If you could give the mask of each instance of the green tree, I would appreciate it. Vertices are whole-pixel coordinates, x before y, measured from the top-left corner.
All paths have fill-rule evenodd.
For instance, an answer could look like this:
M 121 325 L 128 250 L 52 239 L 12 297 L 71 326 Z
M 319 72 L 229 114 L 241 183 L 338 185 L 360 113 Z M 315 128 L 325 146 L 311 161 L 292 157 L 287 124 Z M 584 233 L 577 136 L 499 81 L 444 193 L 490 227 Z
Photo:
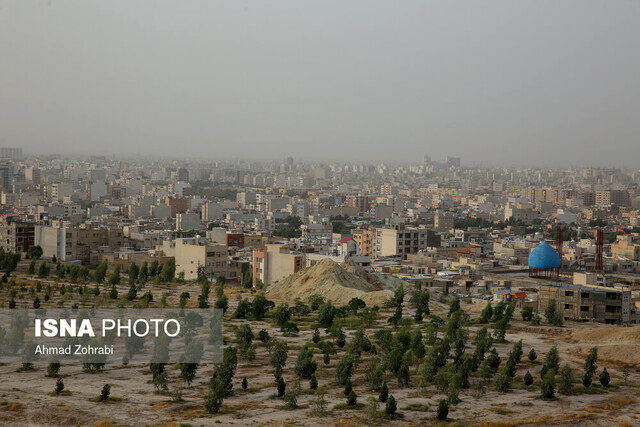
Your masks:
M 106 383 L 108 384 L 104 384 L 100 394 L 99 400 L 101 401 L 105 401 L 109 399 L 111 388 L 110 384 Z
M 544 313 L 547 323 L 552 324 L 557 310 L 556 300 L 554 299 L 549 299 L 547 306 Z
M 119 285 L 121 280 L 120 273 L 120 266 L 116 265 L 109 279 L 109 284 L 113 286 Z
M 55 388 L 54 391 L 55 394 L 59 394 L 63 392 L 65 387 L 63 379 L 60 377 L 59 377 L 56 382 Z
M 491 304 L 491 302 L 487 302 L 487 304 L 482 311 L 481 314 L 479 321 L 481 323 L 488 323 L 491 319 L 493 316 L 493 308 Z
M 108 267 L 108 263 L 106 259 L 95 269 L 94 276 L 95 281 L 99 284 L 103 283 L 106 277 Z
M 209 280 L 207 275 L 206 268 L 204 265 L 198 265 L 197 270 L 197 278 L 196 280 L 200 285 L 209 284 Z
M 552 370 L 548 370 L 544 376 L 541 385 L 541 397 L 543 398 L 550 399 L 555 397 L 555 372 Z
M 599 376 L 599 380 L 602 386 L 606 388 L 610 383 L 610 376 L 606 368 L 607 367 L 605 367 Z
M 541 378 L 544 378 L 548 370 L 552 372 L 554 376 L 559 370 L 559 356 L 558 352 L 557 345 L 554 344 L 546 355 L 543 364 L 541 371 Z
M 38 272 L 38 277 L 41 278 L 45 278 L 49 276 L 50 272 L 50 268 L 46 261 L 43 261 L 40 265 Z
M 128 272 L 129 284 L 132 285 L 137 283 L 140 271 L 140 269 L 136 263 L 132 262 L 129 267 Z
M 343 385 L 350 379 L 353 373 L 355 362 L 354 358 L 350 354 L 346 354 L 340 361 L 336 367 L 336 376 L 338 384 Z
M 442 421 L 446 420 L 449 412 L 449 403 L 447 399 L 441 399 L 438 404 L 436 413 L 436 417 L 437 419 Z
M 574 380 L 573 373 L 569 364 L 564 364 L 560 371 L 560 381 L 558 389 L 559 393 L 565 395 L 569 395 L 573 394 L 573 382 Z
M 30 263 L 28 269 L 28 274 L 33 275 L 35 274 L 36 261 L 34 258 Z
M 313 347 L 307 343 L 302 349 L 299 353 L 296 361 L 295 368 L 296 373 L 300 379 L 311 379 L 311 377 L 315 372 L 317 367 L 317 363 L 313 359 Z
M 534 380 L 530 372 L 528 371 L 527 371 L 523 378 L 523 379 L 525 386 L 529 386 L 532 385 Z
M 271 356 L 270 362 L 272 367 L 274 368 L 274 375 L 276 379 L 280 378 L 282 375 L 282 371 L 286 363 L 288 356 L 288 347 L 286 341 L 278 341 L 274 346 Z
M 379 400 L 384 403 L 385 402 L 387 401 L 388 396 L 389 392 L 388 387 L 386 381 L 384 381 L 380 390 L 379 396 Z
M 165 282 L 171 282 L 175 279 L 176 267 L 175 258 L 172 257 L 168 259 L 168 260 L 164 265 L 162 269 L 162 281 Z
M 291 319 L 291 311 L 287 303 L 281 303 L 277 308 L 274 313 L 274 319 L 277 325 L 281 327 Z
M 511 384 L 512 376 L 507 366 L 506 366 L 502 370 L 500 374 L 496 379 L 496 388 L 498 392 L 505 393 L 510 390 Z
M 598 351 L 597 347 L 592 347 L 585 359 L 584 368 L 584 373 L 582 379 L 583 385 L 588 388 L 591 385 L 593 377 L 597 369 L 597 365 Z
M 395 399 L 393 395 L 390 395 L 386 401 L 385 409 L 385 413 L 388 415 L 394 415 L 397 409 L 397 404 Z
M 149 269 L 148 262 L 144 261 L 138 275 L 138 279 L 139 283 L 143 285 L 147 283 L 149 276 Z
M 326 328 L 330 327 L 333 323 L 334 318 L 336 313 L 335 307 L 333 306 L 331 302 L 325 302 L 320 309 L 318 315 L 318 322 L 320 326 Z
M 41 258 L 43 254 L 43 250 L 41 246 L 40 245 L 36 245 L 34 246 L 30 246 L 28 249 L 27 254 L 27 258 L 31 259 L 35 261 Z
M 252 305 L 252 314 L 255 320 L 262 320 L 269 309 L 269 308 L 274 306 L 274 303 L 268 300 L 261 294 L 256 296 L 253 300 Z

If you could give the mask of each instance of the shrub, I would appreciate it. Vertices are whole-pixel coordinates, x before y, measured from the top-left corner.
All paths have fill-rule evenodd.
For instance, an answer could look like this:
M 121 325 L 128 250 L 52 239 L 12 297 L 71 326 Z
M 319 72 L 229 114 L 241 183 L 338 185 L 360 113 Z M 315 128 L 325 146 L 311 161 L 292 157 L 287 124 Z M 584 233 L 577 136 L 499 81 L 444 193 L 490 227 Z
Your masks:
M 355 406 L 357 402 L 357 397 L 356 393 L 352 390 L 351 390 L 347 397 L 347 404 L 350 406 Z
M 312 390 L 316 390 L 318 386 L 317 378 L 316 378 L 315 374 L 311 376 L 310 381 L 310 389 Z
M 300 386 L 298 382 L 297 382 L 284 394 L 283 399 L 287 407 L 293 409 L 298 407 L 297 402 L 298 397 L 300 393 Z
M 448 415 L 449 409 L 449 404 L 447 400 L 448 399 L 441 399 L 439 402 L 437 409 L 436 418 L 439 420 L 446 420 Z
M 507 367 L 505 366 L 500 375 L 496 379 L 496 388 L 498 392 L 504 393 L 509 392 L 511 384 L 511 376 L 509 372 Z
M 534 380 L 530 372 L 528 371 L 527 371 L 523 379 L 525 385 L 528 386 L 532 385 Z
M 534 348 L 531 348 L 530 352 L 528 354 L 528 359 L 531 361 L 535 361 L 537 358 L 537 353 L 536 353 Z
M 385 409 L 385 413 L 388 415 L 392 415 L 396 412 L 397 406 L 396 401 L 393 395 L 390 395 L 387 400 L 386 402 Z
M 599 376 L 599 380 L 602 386 L 607 387 L 609 387 L 608 386 L 610 382 L 610 376 L 606 368 L 604 368 L 602 372 L 601 372 Z
M 379 394 L 379 400 L 384 403 L 384 402 L 388 401 L 387 400 L 389 392 L 388 387 L 386 381 L 384 381 Z
M 569 364 L 565 364 L 562 368 L 560 372 L 561 377 L 559 386 L 558 390 L 561 394 L 565 395 L 569 395 L 573 394 L 573 383 L 574 379 L 572 371 Z
M 111 386 L 107 383 L 106 385 L 105 383 L 101 391 L 100 398 L 101 401 L 104 401 L 108 399 L 110 395 Z
M 523 308 L 521 314 L 523 322 L 524 321 L 531 321 L 531 320 L 533 316 L 533 311 L 532 307 L 528 306 L 527 306 Z
M 242 381 L 242 389 L 245 390 L 248 388 L 248 382 L 246 377 L 244 377 Z
M 549 399 L 555 397 L 555 372 L 552 370 L 548 370 L 544 376 L 541 386 L 541 397 Z
M 258 338 L 262 343 L 266 343 L 270 339 L 270 335 L 268 333 L 265 329 L 261 329 L 258 333 Z
M 592 382 L 592 375 L 586 372 L 585 372 L 582 377 L 582 383 L 585 388 L 589 388 L 591 386 Z
M 55 394 L 60 394 L 64 389 L 65 388 L 64 383 L 62 378 L 58 378 L 55 385 L 55 389 L 54 390 Z
M 47 376 L 49 377 L 53 377 L 57 376 L 60 368 L 60 363 L 58 362 L 50 362 L 47 368 Z

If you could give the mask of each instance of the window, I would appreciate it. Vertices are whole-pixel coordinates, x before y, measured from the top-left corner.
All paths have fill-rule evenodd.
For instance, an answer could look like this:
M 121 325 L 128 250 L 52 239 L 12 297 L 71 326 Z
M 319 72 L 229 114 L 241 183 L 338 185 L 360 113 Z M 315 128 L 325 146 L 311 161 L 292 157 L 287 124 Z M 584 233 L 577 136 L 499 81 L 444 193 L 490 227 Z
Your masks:
M 588 292 L 581 292 L 581 298 L 585 298 L 586 299 L 590 298 L 590 293 Z
M 589 306 L 583 305 L 580 307 L 580 311 L 583 312 L 588 312 L 589 310 Z

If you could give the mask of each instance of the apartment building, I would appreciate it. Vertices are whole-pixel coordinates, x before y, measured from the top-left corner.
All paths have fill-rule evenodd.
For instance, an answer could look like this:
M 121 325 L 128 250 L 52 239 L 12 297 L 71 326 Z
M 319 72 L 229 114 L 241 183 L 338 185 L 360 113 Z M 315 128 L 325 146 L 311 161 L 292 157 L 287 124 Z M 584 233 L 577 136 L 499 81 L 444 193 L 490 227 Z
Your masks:
M 434 231 L 426 228 L 408 228 L 403 225 L 397 225 L 388 227 L 376 228 L 373 237 L 373 256 L 377 257 L 394 256 L 399 255 L 406 259 L 406 255 L 423 251 L 430 247 L 440 246 L 441 241 L 440 236 L 436 235 Z
M 78 248 L 77 250 L 78 235 L 77 228 L 71 227 L 69 223 L 60 221 L 55 221 L 50 225 L 35 225 L 35 245 L 39 245 L 43 250 L 43 257 L 50 258 L 54 256 L 60 260 L 65 261 L 72 261 L 78 259 Z
M 255 286 L 259 279 L 265 286 L 269 285 L 293 274 L 303 268 L 303 254 L 296 251 L 290 246 L 275 244 L 268 244 L 264 246 L 253 248 L 252 264 L 253 266 L 253 285 Z
M 16 252 L 27 252 L 30 247 L 34 245 L 35 241 L 35 237 L 34 233 L 35 229 L 35 224 L 32 222 L 26 221 L 16 216 L 2 216 L 0 219 L 0 245 L 5 251 Z
M 610 205 L 612 204 L 620 206 L 630 206 L 630 196 L 628 191 L 624 190 L 599 190 L 595 192 L 595 204 L 599 206 L 604 205 Z
M 184 272 L 186 280 L 193 280 L 197 279 L 197 272 L 198 266 L 205 265 L 206 274 L 210 281 L 214 281 L 218 276 L 223 275 L 228 282 L 237 282 L 241 279 L 242 273 L 241 264 L 230 258 L 229 246 L 221 244 L 214 244 L 207 239 L 199 237 L 192 238 L 180 238 L 169 241 L 164 241 L 159 248 L 163 252 L 165 256 L 174 258 L 176 265 L 176 274 Z
M 627 234 L 625 235 L 618 235 L 616 242 L 611 244 L 611 253 L 614 258 L 625 258 L 629 260 L 640 260 L 640 235 L 633 235 Z
M 504 210 L 504 220 L 517 220 L 525 222 L 530 222 L 538 217 L 537 213 L 531 209 L 527 208 L 521 208 L 511 203 L 506 203 Z
M 454 221 L 455 219 L 454 215 L 448 212 L 438 211 L 434 216 L 434 230 L 438 232 L 448 232 L 454 228 Z
M 303 224 L 301 227 L 301 236 L 304 240 L 317 242 L 326 244 L 331 242 L 333 229 L 332 230 L 332 225 L 329 221 L 325 223 L 321 223 Z
M 201 216 L 197 213 L 183 213 L 176 213 L 176 230 L 182 231 L 197 230 L 202 228 Z
M 640 317 L 632 305 L 631 290 L 598 286 L 585 286 L 564 284 L 559 286 L 553 285 L 540 285 L 538 299 L 538 311 L 543 312 L 548 305 L 550 300 L 555 300 L 557 308 L 562 313 L 565 320 L 571 319 L 575 320 L 590 321 L 609 324 L 617 324 L 638 323 Z
M 100 263 L 102 259 L 102 254 L 112 252 L 118 250 L 124 246 L 128 246 L 128 241 L 124 236 L 122 228 L 104 227 L 91 227 L 84 226 L 77 229 L 77 259 L 81 260 L 83 264 L 96 265 Z
M 357 246 L 358 254 L 360 255 L 371 256 L 373 253 L 373 243 L 374 231 L 370 230 L 356 230 L 352 232 L 353 236 L 353 239 Z
M 522 190 L 522 196 L 528 199 L 533 204 L 545 202 L 562 205 L 566 203 L 566 199 L 573 197 L 573 191 L 571 190 L 547 188 L 529 187 Z

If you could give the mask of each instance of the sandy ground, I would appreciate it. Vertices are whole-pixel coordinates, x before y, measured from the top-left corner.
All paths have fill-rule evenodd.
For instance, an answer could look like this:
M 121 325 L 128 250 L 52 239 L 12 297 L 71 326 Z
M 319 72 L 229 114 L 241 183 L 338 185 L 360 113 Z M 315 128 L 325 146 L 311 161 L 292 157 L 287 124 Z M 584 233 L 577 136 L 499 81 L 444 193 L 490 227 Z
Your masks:
M 363 424 L 434 424 L 435 409 L 439 400 L 444 397 L 432 385 L 424 390 L 419 387 L 418 364 L 412 367 L 411 387 L 399 387 L 396 378 L 388 377 L 390 392 L 396 398 L 402 418 L 394 421 L 368 418 L 365 409 L 345 409 L 337 406 L 345 403 L 342 387 L 335 384 L 335 365 L 343 354 L 333 355 L 329 366 L 324 365 L 320 354 L 316 353 L 317 375 L 320 387 L 325 387 L 328 413 L 319 417 L 313 413 L 315 396 L 308 391 L 308 381 L 303 381 L 297 409 L 286 409 L 282 400 L 274 397 L 276 390 L 267 348 L 258 345 L 256 359 L 252 361 L 239 360 L 234 382 L 234 396 L 225 399 L 219 414 L 212 415 L 205 412 L 203 404 L 208 382 L 214 367 L 210 364 L 201 366 L 193 384 L 182 391 L 183 402 L 173 402 L 170 395 L 156 393 L 147 366 L 108 365 L 104 371 L 97 373 L 84 373 L 80 366 L 64 365 L 60 369 L 67 391 L 60 395 L 52 394 L 56 379 L 46 377 L 46 365 L 37 363 L 35 371 L 17 372 L 16 366 L 6 365 L 0 367 L 0 423 L 4 425 L 96 425 L 152 425 L 178 423 L 197 425 L 253 425 L 281 423 L 303 425 L 348 423 Z M 586 425 L 640 425 L 640 372 L 633 368 L 624 385 L 621 360 L 601 360 L 598 367 L 607 367 L 613 379 L 610 390 L 601 394 L 579 394 L 548 401 L 539 398 L 539 385 L 534 385 L 527 391 L 518 379 L 510 393 L 497 393 L 492 383 L 483 394 L 474 388 L 460 392 L 461 402 L 450 410 L 450 420 L 470 425 L 570 424 L 577 421 Z M 581 333 L 602 327 L 597 325 L 567 322 L 566 327 L 533 326 L 515 320 L 507 334 L 507 344 L 495 344 L 501 356 L 505 356 L 517 340 L 523 339 L 524 356 L 516 377 L 521 378 L 528 369 L 538 382 L 542 358 L 553 344 L 559 345 L 561 363 L 571 363 L 578 387 L 586 350 L 599 342 L 584 342 L 579 339 Z M 284 377 L 288 387 L 295 382 L 294 364 L 299 349 L 310 340 L 313 332 L 312 322 L 300 321 L 301 331 L 297 337 L 284 337 L 268 318 L 264 321 L 248 321 L 254 332 L 264 328 L 273 336 L 287 340 L 290 350 Z M 153 290 L 155 302 L 166 292 L 169 304 L 175 304 L 179 294 L 185 290 L 192 291 L 190 305 L 195 306 L 199 287 L 192 285 L 148 287 Z M 364 378 L 367 355 L 352 379 L 359 402 L 366 403 L 367 397 L 378 395 L 369 391 Z M 174 390 L 182 385 L 177 367 L 172 364 L 169 368 L 169 389 Z M 229 312 L 233 312 L 239 295 L 245 291 L 228 285 Z M 112 400 L 102 403 L 95 401 L 104 383 L 111 384 Z M 448 307 L 438 302 L 438 294 L 434 291 L 430 305 L 433 313 L 442 315 Z M 225 319 L 225 337 L 233 342 L 232 326 L 246 321 Z M 370 335 L 378 328 L 387 327 L 386 319 L 391 312 L 383 312 L 376 326 L 367 330 Z M 537 362 L 529 362 L 526 355 L 532 346 L 538 354 Z M 68 294 L 63 299 L 66 305 L 80 297 Z M 241 381 L 246 376 L 249 390 L 241 390 Z M 5 305 L 7 294 L 6 288 L 0 295 Z M 405 317 L 412 311 L 405 303 Z M 127 286 L 121 286 L 120 294 L 126 293 Z M 32 299 L 27 296 L 22 300 L 25 304 Z M 477 327 L 470 327 L 471 337 Z M 57 305 L 58 296 L 52 302 Z M 349 336 L 354 332 L 345 330 Z

